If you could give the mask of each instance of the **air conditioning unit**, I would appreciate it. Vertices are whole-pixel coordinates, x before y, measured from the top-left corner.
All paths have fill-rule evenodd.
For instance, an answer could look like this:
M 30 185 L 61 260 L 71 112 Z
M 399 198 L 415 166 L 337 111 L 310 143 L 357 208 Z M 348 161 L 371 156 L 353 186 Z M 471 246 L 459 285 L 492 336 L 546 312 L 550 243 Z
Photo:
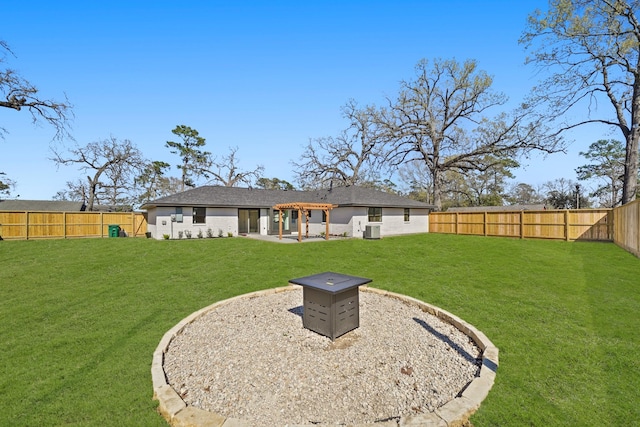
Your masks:
M 380 239 L 380 228 L 379 224 L 374 226 L 367 226 L 365 227 L 364 238 L 367 239 Z

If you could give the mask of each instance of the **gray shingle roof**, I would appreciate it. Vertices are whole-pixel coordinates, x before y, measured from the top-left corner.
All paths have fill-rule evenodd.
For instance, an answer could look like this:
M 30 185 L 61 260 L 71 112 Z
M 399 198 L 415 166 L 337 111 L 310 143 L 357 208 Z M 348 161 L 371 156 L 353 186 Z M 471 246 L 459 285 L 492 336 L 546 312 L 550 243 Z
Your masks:
M 75 212 L 84 211 L 85 206 L 83 202 L 63 201 L 24 200 L 0 200 L 0 210 L 5 211 L 44 211 L 67 212 Z
M 259 208 L 271 207 L 277 204 L 284 203 L 302 202 L 329 203 L 341 206 L 364 206 L 387 207 L 420 208 L 432 209 L 433 206 L 407 198 L 373 189 L 353 186 L 309 191 L 285 190 L 273 190 L 212 186 L 203 186 L 154 200 L 143 205 L 140 209 L 147 209 L 160 206 L 205 206 L 226 207 Z

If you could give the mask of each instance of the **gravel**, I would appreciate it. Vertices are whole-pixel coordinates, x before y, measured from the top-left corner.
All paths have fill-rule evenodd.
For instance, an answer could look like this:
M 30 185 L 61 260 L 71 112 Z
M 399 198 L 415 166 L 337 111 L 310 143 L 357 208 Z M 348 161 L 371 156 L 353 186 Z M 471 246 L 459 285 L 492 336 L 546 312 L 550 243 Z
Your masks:
M 456 397 L 479 372 L 481 352 L 471 339 L 451 325 L 398 299 L 368 292 L 360 291 L 360 327 L 333 341 L 302 326 L 302 291 L 297 289 L 274 294 L 233 300 L 206 313 L 185 327 L 171 342 L 165 355 L 164 368 L 168 382 L 181 396 L 187 404 L 228 417 L 243 419 L 257 426 L 275 426 L 289 424 L 361 424 L 395 420 L 406 415 L 431 412 Z

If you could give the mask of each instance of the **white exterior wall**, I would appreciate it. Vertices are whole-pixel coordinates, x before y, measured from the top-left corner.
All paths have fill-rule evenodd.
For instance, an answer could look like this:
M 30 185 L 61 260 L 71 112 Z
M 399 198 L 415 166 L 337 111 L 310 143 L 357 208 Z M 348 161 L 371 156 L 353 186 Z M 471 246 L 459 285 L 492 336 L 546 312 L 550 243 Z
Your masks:
M 377 224 L 381 224 L 380 232 L 381 236 L 388 235 L 394 235 L 420 233 L 424 233 L 428 232 L 428 210 L 424 209 L 410 209 L 409 219 L 408 223 L 404 221 L 404 208 L 382 208 L 382 222 Z M 368 225 L 375 225 L 376 223 L 372 223 Z
M 329 235 L 343 235 L 345 232 L 347 237 L 363 238 L 364 232 L 367 225 L 380 226 L 380 236 L 421 233 L 429 232 L 429 211 L 425 209 L 410 208 L 410 222 L 404 222 L 404 208 L 382 208 L 382 222 L 368 222 L 368 207 L 338 207 L 330 211 L 330 218 Z M 183 222 L 172 222 L 171 217 L 176 211 L 175 207 L 159 207 L 148 211 L 148 230 L 154 239 L 163 239 L 163 235 L 168 235 L 173 239 L 177 239 L 180 232 L 191 231 L 191 238 L 196 238 L 200 230 L 205 238 L 209 229 L 216 238 L 220 232 L 226 237 L 230 231 L 236 237 L 238 234 L 238 208 L 218 208 L 206 207 L 205 224 L 193 224 L 193 207 L 182 207 L 183 215 Z M 322 220 L 322 211 L 314 210 L 309 221 L 309 235 L 316 236 L 325 233 L 326 225 Z M 259 230 L 260 235 L 266 235 L 268 228 L 268 209 L 260 209 Z M 300 219 L 303 233 L 307 232 L 304 215 Z M 293 233 L 298 230 L 292 229 Z
M 408 222 L 404 222 L 404 208 L 382 208 L 382 222 L 368 222 L 368 207 L 339 207 L 330 211 L 330 226 L 329 231 L 330 235 L 341 235 L 346 232 L 348 237 L 362 238 L 367 225 L 376 226 L 380 226 L 380 237 L 385 236 L 407 234 L 424 233 L 428 232 L 429 226 L 428 217 L 429 211 L 426 209 L 420 209 L 414 208 L 410 209 L 410 217 Z M 326 228 L 326 224 L 321 222 L 322 216 L 321 211 L 313 211 L 312 216 L 309 222 L 309 235 L 319 235 L 325 232 Z M 305 231 L 305 225 L 303 220 L 302 228 L 303 234 Z
M 354 208 L 346 207 L 344 208 L 336 208 L 329 211 L 329 223 L 330 221 L 329 232 L 330 235 L 343 235 L 345 232 L 349 238 L 354 236 L 351 218 L 351 213 Z M 309 221 L 309 235 L 319 235 L 326 232 L 326 223 L 322 222 L 322 210 L 314 210 Z M 302 228 L 302 232 L 305 233 L 305 228 L 304 217 L 303 215 Z
M 153 238 L 157 238 L 157 224 L 156 226 L 157 218 L 157 209 L 154 209 L 147 211 L 147 232 L 150 233 Z
M 267 235 L 268 233 L 269 213 L 269 209 L 260 209 L 259 224 L 259 234 L 262 235 Z
M 238 234 L 238 212 L 237 208 L 216 208 L 206 207 L 205 224 L 193 224 L 193 207 L 182 207 L 183 215 L 183 222 L 172 222 L 171 217 L 176 211 L 175 207 L 159 207 L 151 211 L 155 214 L 150 213 L 150 218 L 155 215 L 155 225 L 151 226 L 151 221 L 148 229 L 152 233 L 152 237 L 158 239 L 163 239 L 163 235 L 168 235 L 173 239 L 178 239 L 180 231 L 191 231 L 191 238 L 197 238 L 199 232 L 202 231 L 203 236 L 207 237 L 207 232 L 210 228 L 214 237 L 218 237 L 220 230 L 225 237 L 230 232 L 236 237 Z M 187 238 L 184 234 L 182 238 Z
M 353 234 L 354 237 L 363 238 L 365 229 L 367 225 L 381 225 L 381 223 L 369 223 L 368 218 L 368 207 L 359 207 L 357 208 L 353 208 L 352 218 Z M 382 235 L 382 228 L 381 230 L 381 237 Z

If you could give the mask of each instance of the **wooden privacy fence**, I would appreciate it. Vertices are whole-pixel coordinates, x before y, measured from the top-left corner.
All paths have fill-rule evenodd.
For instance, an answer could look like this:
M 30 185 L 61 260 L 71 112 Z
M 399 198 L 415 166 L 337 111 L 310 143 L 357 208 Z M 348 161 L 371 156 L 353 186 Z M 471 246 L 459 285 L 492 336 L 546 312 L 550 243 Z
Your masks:
M 619 246 L 638 257 L 640 257 L 640 199 L 622 206 L 615 208 L 613 212 L 614 232 L 614 242 Z
M 429 221 L 429 231 L 435 233 L 446 233 L 523 238 L 532 238 L 574 240 L 588 240 L 613 241 L 613 214 L 611 209 L 587 209 L 585 210 L 565 210 L 474 212 L 435 212 L 430 214 Z
M 86 238 L 109 237 L 109 225 L 118 225 L 129 236 L 135 237 L 144 236 L 147 230 L 147 220 L 143 213 L 131 212 L 56 212 L 16 211 L 0 211 L 0 238 L 5 239 L 35 239 L 58 238 Z

